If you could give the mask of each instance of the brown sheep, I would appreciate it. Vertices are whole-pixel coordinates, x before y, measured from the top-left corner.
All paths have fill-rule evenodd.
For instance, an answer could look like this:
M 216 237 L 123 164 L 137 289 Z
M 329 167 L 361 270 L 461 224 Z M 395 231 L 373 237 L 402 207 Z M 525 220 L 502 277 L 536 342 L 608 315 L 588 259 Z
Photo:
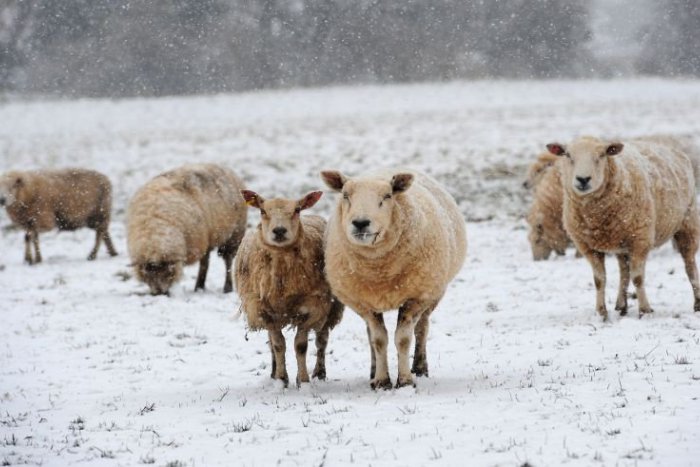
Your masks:
M 536 187 L 542 179 L 545 174 L 546 174 L 552 171 L 548 170 L 554 166 L 558 159 L 557 157 L 548 152 L 544 152 L 539 154 L 536 160 L 528 166 L 525 182 L 524 180 L 523 185 L 524 189 L 532 189 Z
M 100 245 L 103 240 L 111 257 L 117 255 L 108 231 L 111 214 L 111 183 L 107 177 L 95 171 L 80 169 L 65 169 L 61 170 L 11 171 L 0 176 L 0 206 L 5 205 L 10 218 L 16 224 L 25 229 L 25 260 L 29 265 L 43 261 L 39 246 L 39 233 L 55 229 L 70 230 L 87 227 L 96 231 L 95 244 L 88 257 L 89 261 L 95 259 Z M 31 253 L 32 242 L 34 247 L 34 258 Z
M 250 330 L 268 329 L 272 359 L 272 378 L 282 380 L 286 388 L 288 381 L 285 360 L 286 343 L 281 330 L 288 325 L 297 328 L 294 345 L 297 362 L 297 385 L 309 381 L 306 363 L 309 330 L 315 330 L 317 351 L 316 364 L 312 376 L 321 379 L 326 378 L 325 353 L 330 331 L 342 320 L 344 305 L 334 298 L 324 275 L 323 239 L 326 223 L 320 216 L 300 216 L 300 212 L 313 206 L 323 194 L 319 191 L 310 193 L 299 200 L 277 199 L 266 200 L 254 192 L 245 190 L 241 192 L 249 205 L 260 210 L 261 222 L 255 230 L 247 232 L 235 261 L 236 286 Z
M 531 247 L 533 259 L 537 261 L 548 259 L 553 250 L 559 255 L 564 255 L 566 248 L 572 243 L 563 226 L 563 189 L 561 184 L 560 173 L 556 164 L 558 157 L 548 153 L 543 153 L 538 156 L 537 160 L 530 165 L 526 181 L 522 185 L 527 188 L 533 188 L 533 200 L 526 219 L 530 229 L 528 237 Z
M 370 345 L 371 357 L 370 384 L 372 388 L 390 389 L 392 385 L 388 370 L 387 348 L 388 336 L 383 317 L 384 312 L 398 309 L 397 327 L 394 338 L 398 356 L 398 375 L 396 387 L 414 385 L 412 375 L 429 376 L 426 346 L 430 315 L 440 302 L 450 282 L 460 270 L 466 257 L 467 242 L 465 222 L 454 200 L 438 182 L 426 175 L 414 171 L 383 170 L 356 178 L 348 178 L 337 171 L 325 171 L 320 174 L 327 185 L 341 194 L 328 225 L 325 256 L 327 277 L 333 292 L 341 301 L 355 310 L 366 321 Z M 413 365 L 409 367 L 409 349 L 414 333 L 416 338 Z
M 613 141 L 605 141 L 592 137 L 582 137 L 565 146 L 557 143 L 547 145 L 549 152 L 564 158 L 562 162 L 562 180 L 564 188 L 564 226 L 579 250 L 591 262 L 597 292 L 596 309 L 605 321 L 608 317 L 605 301 L 605 253 L 617 255 L 620 272 L 620 284 L 615 308 L 624 316 L 627 312 L 627 289 L 631 278 L 636 288 L 640 315 L 652 312 L 644 287 L 646 258 L 651 250 L 672 239 L 683 258 L 687 274 L 693 290 L 695 311 L 700 311 L 700 287 L 695 257 L 699 245 L 700 225 L 695 195 L 695 179 L 692 165 L 687 155 L 675 146 L 644 139 L 632 140 L 625 144 Z
M 240 193 L 244 183 L 231 171 L 215 164 L 192 164 L 158 175 L 137 191 L 130 203 L 127 214 L 127 239 L 129 252 L 137 278 L 147 284 L 154 295 L 167 294 L 171 286 L 181 278 L 183 266 L 199 262 L 199 271 L 194 291 L 205 288 L 211 249 L 218 248 L 218 254 L 223 257 L 226 267 L 224 293 L 232 292 L 231 268 L 232 262 L 245 231 L 248 210 Z

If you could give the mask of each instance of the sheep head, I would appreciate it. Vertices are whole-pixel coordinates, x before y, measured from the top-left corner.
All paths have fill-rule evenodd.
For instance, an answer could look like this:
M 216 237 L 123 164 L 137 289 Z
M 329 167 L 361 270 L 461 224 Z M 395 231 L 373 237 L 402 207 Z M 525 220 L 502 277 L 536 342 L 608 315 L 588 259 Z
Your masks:
M 350 179 L 337 171 L 323 171 L 321 176 L 328 187 L 343 194 L 338 206 L 340 219 L 348 242 L 360 246 L 370 247 L 381 244 L 392 227 L 394 219 L 395 198 L 401 195 L 410 188 L 413 182 L 414 176 L 409 173 L 397 173 L 389 180 L 384 180 L 377 178 L 364 178 Z
M 169 261 L 151 261 L 136 265 L 136 271 L 138 276 L 143 282 L 147 284 L 152 295 L 168 295 L 169 291 L 173 284 L 181 278 L 182 274 L 182 263 Z
M 598 191 L 606 183 L 608 164 L 608 159 L 622 152 L 624 145 L 619 142 L 607 142 L 591 137 L 582 137 L 565 146 L 557 143 L 548 144 L 547 149 L 554 155 L 567 158 L 561 166 L 562 174 L 562 182 L 565 188 L 580 196 L 585 196 Z
M 544 152 L 538 156 L 537 160 L 530 165 L 528 169 L 525 181 L 523 183 L 523 187 L 526 189 L 531 189 L 537 186 L 548 169 L 553 166 L 557 160 L 558 157 L 548 152 Z
M 21 172 L 11 171 L 0 176 L 0 206 L 11 206 L 19 199 L 21 199 L 21 191 L 25 185 L 25 176 Z
M 310 208 L 315 205 L 322 195 L 320 191 L 311 192 L 297 200 L 278 198 L 267 200 L 255 192 L 248 190 L 240 190 L 248 206 L 259 209 L 261 215 L 260 230 L 262 239 L 265 244 L 274 247 L 287 247 L 295 244 L 298 238 L 301 223 L 300 218 L 301 211 Z

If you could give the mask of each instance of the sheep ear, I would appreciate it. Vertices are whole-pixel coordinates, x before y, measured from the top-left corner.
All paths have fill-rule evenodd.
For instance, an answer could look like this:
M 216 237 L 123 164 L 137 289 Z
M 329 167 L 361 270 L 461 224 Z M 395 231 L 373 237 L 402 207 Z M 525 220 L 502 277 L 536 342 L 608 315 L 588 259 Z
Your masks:
M 249 190 L 241 190 L 241 193 L 247 205 L 251 207 L 257 208 L 261 208 L 265 200 L 259 195 L 253 191 Z
M 309 193 L 302 198 L 298 203 L 298 207 L 303 210 L 310 208 L 316 204 L 323 194 L 323 192 L 319 191 L 315 191 Z
M 558 156 L 563 156 L 566 152 L 566 150 L 564 146 L 558 143 L 550 143 L 546 145 L 547 150 L 552 154 Z
M 322 179 L 329 188 L 335 191 L 340 192 L 347 181 L 347 177 L 344 176 L 341 172 L 337 171 L 322 171 L 320 174 Z
M 414 179 L 414 175 L 409 173 L 400 173 L 393 176 L 391 182 L 392 189 L 394 193 L 400 193 L 406 191 L 412 184 Z
M 621 153 L 624 147 L 624 144 L 619 142 L 614 142 L 616 143 L 612 143 L 605 149 L 605 154 L 609 156 L 613 156 L 618 154 Z

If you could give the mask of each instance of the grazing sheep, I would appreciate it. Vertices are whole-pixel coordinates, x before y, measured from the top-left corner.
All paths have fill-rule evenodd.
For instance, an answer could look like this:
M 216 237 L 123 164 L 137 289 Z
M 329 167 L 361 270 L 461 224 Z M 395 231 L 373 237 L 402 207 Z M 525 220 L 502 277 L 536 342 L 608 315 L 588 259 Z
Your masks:
M 254 192 L 243 189 L 242 193 L 249 206 L 260 209 L 261 221 L 256 230 L 247 232 L 235 261 L 236 287 L 250 328 L 254 330 L 268 329 L 272 362 L 272 378 L 282 380 L 286 388 L 288 381 L 285 360 L 286 343 L 281 330 L 288 325 L 297 328 L 294 344 L 298 368 L 297 385 L 309 381 L 306 363 L 309 330 L 313 329 L 316 336 L 317 357 L 312 376 L 321 379 L 326 378 L 325 353 L 330 331 L 341 321 L 344 305 L 334 298 L 324 275 L 323 237 L 327 221 L 318 216 L 300 216 L 300 212 L 313 206 L 323 194 L 319 191 L 310 193 L 299 200 L 277 199 L 266 200 Z
M 546 174 L 551 172 L 550 168 L 554 166 L 558 159 L 556 156 L 548 152 L 544 152 L 539 154 L 536 160 L 528 168 L 526 178 L 522 185 L 526 189 L 533 189 L 538 185 L 544 176 Z
M 29 265 L 43 261 L 39 246 L 39 233 L 55 229 L 70 230 L 86 227 L 96 230 L 96 242 L 87 259 L 94 260 L 103 239 L 111 257 L 117 255 L 108 231 L 111 213 L 111 183 L 107 177 L 95 171 L 80 169 L 64 169 L 62 170 L 11 171 L 0 176 L 0 206 L 5 205 L 10 218 L 16 224 L 25 229 L 25 260 Z M 31 253 L 31 242 L 34 246 L 34 258 Z
M 567 247 L 572 243 L 564 228 L 562 219 L 563 209 L 563 189 L 561 183 L 560 172 L 555 164 L 559 158 L 549 153 L 542 153 L 529 168 L 527 178 L 523 185 L 527 188 L 533 188 L 533 200 L 526 219 L 530 229 L 528 237 L 531 247 L 533 259 L 537 261 L 548 259 L 553 250 L 559 255 L 564 255 Z
M 398 356 L 398 372 L 397 387 L 413 384 L 412 372 L 419 376 L 428 376 L 426 344 L 430 315 L 441 299 L 449 283 L 459 271 L 466 257 L 466 230 L 464 221 L 453 198 L 431 177 L 412 171 L 383 171 L 351 179 L 336 171 L 325 171 L 320 174 L 331 189 L 342 193 L 328 225 L 326 243 L 326 273 L 333 292 L 341 301 L 355 310 L 366 321 L 371 351 L 371 387 L 389 389 L 392 385 L 388 370 L 387 355 L 388 336 L 382 313 L 399 308 L 395 340 Z M 409 348 L 414 331 L 416 340 L 413 367 L 409 367 Z
M 194 291 L 204 289 L 211 250 L 216 247 L 226 266 L 224 293 L 232 292 L 231 265 L 245 231 L 247 216 L 247 209 L 240 192 L 243 187 L 241 180 L 230 170 L 214 164 L 191 164 L 158 175 L 137 191 L 130 203 L 127 215 L 127 238 L 129 254 L 137 277 L 148 285 L 153 295 L 167 294 L 171 286 L 181 278 L 183 266 L 199 261 L 199 270 Z
M 644 139 L 632 140 L 627 143 L 605 141 L 592 137 L 582 137 L 565 146 L 557 143 L 546 145 L 550 153 L 566 158 L 561 165 L 564 190 L 564 226 L 579 250 L 591 263 L 597 292 L 596 309 L 605 321 L 608 317 L 605 301 L 605 253 L 616 254 L 620 268 L 620 284 L 615 308 L 624 316 L 627 311 L 627 289 L 631 278 L 636 288 L 639 305 L 640 316 L 653 311 L 648 301 L 644 286 L 645 264 L 649 251 L 671 239 L 682 256 L 694 295 L 694 310 L 700 312 L 700 287 L 695 259 L 700 231 L 700 225 L 695 196 L 695 180 L 692 165 L 688 157 L 675 146 Z

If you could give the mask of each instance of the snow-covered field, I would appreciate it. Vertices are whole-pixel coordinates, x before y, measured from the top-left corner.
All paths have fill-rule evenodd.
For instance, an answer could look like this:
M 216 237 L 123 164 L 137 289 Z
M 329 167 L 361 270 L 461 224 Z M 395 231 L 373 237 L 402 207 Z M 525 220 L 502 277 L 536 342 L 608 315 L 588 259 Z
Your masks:
M 523 215 L 529 199 L 521 188 L 522 172 L 532 156 L 549 141 L 586 133 L 625 137 L 659 132 L 700 136 L 700 82 L 639 80 L 604 82 L 488 82 L 329 89 L 156 100 L 11 103 L 0 107 L 0 171 L 9 168 L 86 166 L 108 173 L 115 187 L 113 235 L 121 256 L 86 262 L 93 237 L 92 231 L 46 234 L 41 237 L 45 263 L 32 267 L 23 264 L 23 237 L 0 212 L 0 463 L 56 465 L 345 465 L 700 465 L 700 313 L 692 313 L 692 296 L 680 256 L 667 245 L 654 252 L 648 264 L 648 291 L 656 313 L 638 321 L 634 300 L 630 317 L 602 324 L 594 311 L 594 292 L 589 264 L 571 255 L 540 263 L 531 262 Z M 222 295 L 223 263 L 214 258 L 205 294 L 192 292 L 197 267 L 190 267 L 170 298 L 152 297 L 130 276 L 124 236 L 124 209 L 133 190 L 161 171 L 189 161 L 212 161 L 230 165 L 259 193 L 295 196 L 322 186 L 317 174 L 322 168 L 339 168 L 351 174 L 371 166 L 407 164 L 426 171 L 445 183 L 458 200 L 468 222 L 469 254 L 466 264 L 433 317 L 428 349 L 432 377 L 419 380 L 416 388 L 374 392 L 368 386 L 369 352 L 364 325 L 351 310 L 330 337 L 327 381 L 285 390 L 270 379 L 266 334 L 246 333 L 236 294 Z M 609 261 L 608 301 L 611 310 L 617 284 L 616 261 Z M 328 193 L 314 211 L 327 214 L 334 196 Z M 391 344 L 389 365 L 395 379 L 397 361 Z

